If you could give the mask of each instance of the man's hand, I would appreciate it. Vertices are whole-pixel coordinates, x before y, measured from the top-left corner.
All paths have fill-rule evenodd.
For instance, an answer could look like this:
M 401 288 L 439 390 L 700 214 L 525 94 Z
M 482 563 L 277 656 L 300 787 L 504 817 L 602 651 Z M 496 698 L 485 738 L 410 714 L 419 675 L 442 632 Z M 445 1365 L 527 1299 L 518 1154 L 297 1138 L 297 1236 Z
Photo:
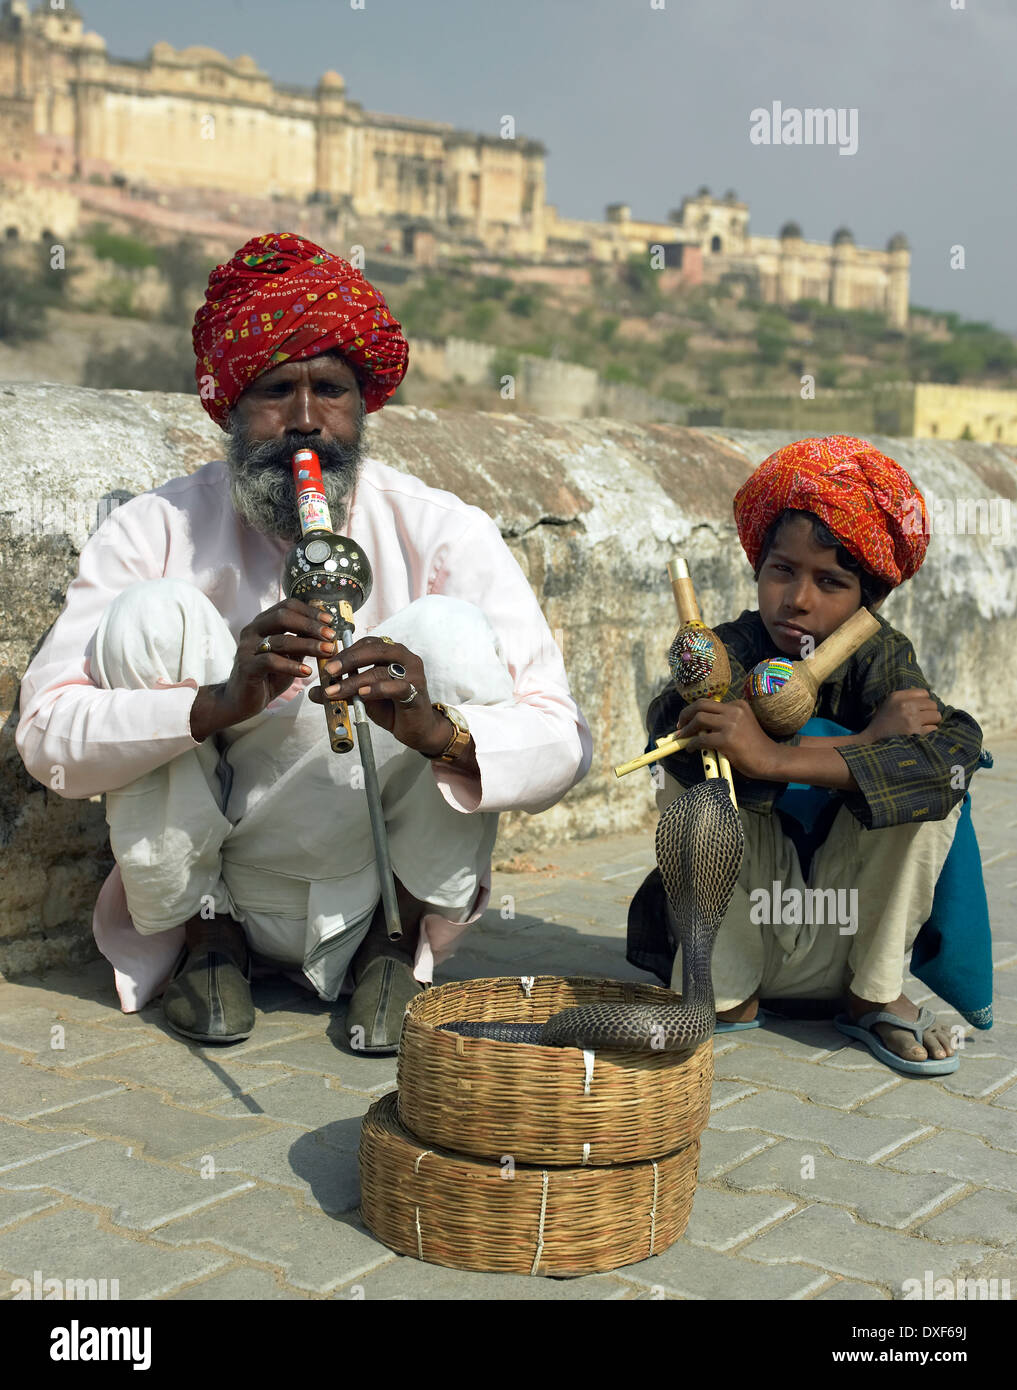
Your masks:
M 428 756 L 441 755 L 454 733 L 452 722 L 433 708 L 427 689 L 426 676 L 421 658 L 404 646 L 378 637 L 363 637 L 324 664 L 329 675 L 344 677 L 337 683 L 325 687 L 324 694 L 331 698 L 350 702 L 358 695 L 363 701 L 368 715 L 372 721 L 393 734 L 399 742 Z M 324 703 L 321 685 L 308 690 L 308 698 L 315 703 Z M 407 671 L 405 677 L 392 677 L 387 668 L 393 664 L 401 666 Z M 400 703 L 410 694 L 411 686 L 418 692 L 410 704 Z
M 259 614 L 240 631 L 232 672 L 226 682 L 200 688 L 191 710 L 190 725 L 193 738 L 200 743 L 212 733 L 245 721 L 259 714 L 298 679 L 311 673 L 310 658 L 335 649 L 335 632 L 327 626 L 329 616 L 296 598 L 287 598 Z M 269 651 L 257 650 L 267 640 Z
M 733 767 L 745 776 L 760 780 L 775 780 L 777 775 L 776 766 L 779 755 L 779 747 L 760 726 L 750 705 L 744 700 L 724 702 L 701 698 L 682 709 L 678 724 L 679 734 L 684 737 L 693 736 L 687 750 L 717 749 L 727 757 Z
M 866 742 L 872 743 L 880 739 L 904 735 L 923 735 L 933 732 L 940 723 L 942 717 L 935 702 L 927 690 L 918 687 L 895 691 L 883 701 L 865 730 Z

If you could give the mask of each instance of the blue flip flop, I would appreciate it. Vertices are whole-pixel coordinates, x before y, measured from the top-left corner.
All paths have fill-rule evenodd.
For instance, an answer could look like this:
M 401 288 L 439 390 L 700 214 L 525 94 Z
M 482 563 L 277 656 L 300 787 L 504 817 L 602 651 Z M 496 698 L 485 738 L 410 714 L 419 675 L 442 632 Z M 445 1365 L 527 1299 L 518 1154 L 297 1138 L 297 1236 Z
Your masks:
M 923 1033 L 936 1023 L 935 1015 L 927 1007 L 922 1007 L 916 1020 L 906 1020 L 885 1010 L 872 1011 L 854 1019 L 843 1013 L 834 1017 L 834 1027 L 844 1035 L 864 1043 L 878 1060 L 894 1070 L 907 1075 L 921 1076 L 949 1074 L 958 1069 L 960 1060 L 958 1054 L 939 1059 L 929 1057 L 923 1061 L 913 1061 L 901 1057 L 887 1048 L 882 1042 L 873 1025 L 882 1021 L 914 1033 L 918 1044 L 924 1046 Z
M 766 1010 L 759 1008 L 754 1019 L 740 1022 L 722 1021 L 716 1021 L 714 1033 L 719 1034 L 760 1028 L 763 1023 L 773 1016 Z

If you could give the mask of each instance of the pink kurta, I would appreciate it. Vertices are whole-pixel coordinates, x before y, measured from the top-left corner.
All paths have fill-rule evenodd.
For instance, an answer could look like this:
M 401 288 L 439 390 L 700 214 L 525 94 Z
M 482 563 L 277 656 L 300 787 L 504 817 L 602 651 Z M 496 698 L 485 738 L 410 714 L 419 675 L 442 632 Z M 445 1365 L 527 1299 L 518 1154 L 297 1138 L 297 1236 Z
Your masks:
M 94 680 L 90 659 L 101 615 L 115 596 L 140 580 L 182 578 L 201 590 L 223 616 L 235 641 L 251 619 L 283 599 L 282 563 L 292 543 L 262 535 L 243 522 L 232 506 L 227 465 L 215 460 L 188 477 L 177 478 L 120 506 L 85 545 L 64 608 L 23 677 L 16 745 L 30 775 L 71 800 L 122 788 L 198 745 L 190 733 L 189 716 L 198 683 L 191 679 L 150 689 L 104 689 Z M 355 619 L 357 638 L 425 594 L 442 594 L 475 604 L 487 615 L 499 639 L 514 685 L 515 705 L 501 708 L 460 702 L 474 738 L 480 781 L 434 763 L 433 776 L 447 805 L 459 812 L 543 811 L 557 802 L 589 770 L 592 754 L 591 731 L 569 692 L 564 665 L 530 586 L 493 522 L 482 510 L 374 460 L 365 462 L 344 530 L 361 544 L 373 567 L 374 589 Z M 133 930 L 117 865 L 97 897 L 93 921 L 95 936 L 115 968 L 124 1008 L 140 1008 L 156 992 L 179 948 L 183 928 L 146 937 Z M 317 673 L 295 681 L 267 710 L 284 710 L 317 680 Z

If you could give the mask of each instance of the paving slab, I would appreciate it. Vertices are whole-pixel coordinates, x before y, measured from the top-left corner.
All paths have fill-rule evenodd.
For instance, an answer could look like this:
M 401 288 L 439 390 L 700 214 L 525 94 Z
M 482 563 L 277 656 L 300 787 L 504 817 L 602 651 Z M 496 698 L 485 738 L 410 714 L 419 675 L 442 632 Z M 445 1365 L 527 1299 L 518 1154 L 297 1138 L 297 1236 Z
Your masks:
M 67 1107 L 47 1117 L 48 1126 L 55 1130 L 64 1126 L 96 1136 L 120 1139 L 139 1146 L 148 1157 L 166 1160 L 179 1159 L 194 1153 L 201 1154 L 276 1126 L 261 1116 L 249 1115 L 241 1121 L 202 1113 L 165 1103 L 149 1093 L 121 1091 L 115 1095 Z
M 715 1075 L 727 1079 L 753 1082 L 794 1092 L 821 1105 L 848 1110 L 899 1084 L 897 1078 L 887 1074 L 886 1067 L 876 1074 L 868 1068 L 859 1071 L 825 1067 L 821 1062 L 796 1061 L 782 1056 L 774 1050 L 760 1047 L 751 1049 L 738 1049 L 715 1060 Z
M 134 1091 L 143 1089 L 180 1104 L 202 1107 L 243 1095 L 255 1088 L 285 1077 L 288 1073 L 282 1065 L 254 1066 L 235 1058 L 232 1051 L 224 1048 L 204 1049 L 181 1042 L 161 1040 L 157 1043 L 84 1066 L 80 1074 L 95 1079 L 104 1079 Z M 252 1105 L 248 1113 L 259 1113 Z
M 346 1090 L 338 1086 L 331 1078 L 316 1076 L 310 1073 L 299 1073 L 266 1083 L 252 1092 L 261 1113 L 268 1119 L 295 1125 L 308 1130 L 342 1119 L 363 1116 L 372 1101 L 363 1093 Z M 249 1113 L 248 1104 L 252 1096 L 247 1095 L 221 1102 L 211 1107 L 214 1113 L 239 1119 Z
M 867 1222 L 899 1229 L 908 1227 L 965 1190 L 967 1183 L 931 1174 L 910 1175 L 877 1165 L 839 1158 L 827 1152 L 804 1154 L 802 1142 L 789 1141 L 774 1145 L 725 1173 L 726 1184 L 742 1191 L 789 1193 L 804 1202 L 819 1202 L 851 1209 Z
M 930 1078 L 905 1081 L 900 1087 L 867 1103 L 858 1115 L 906 1117 L 939 1129 L 949 1129 L 980 1136 L 996 1148 L 1017 1152 L 1017 1115 L 1006 1110 L 948 1094 Z
M 865 1284 L 849 1280 L 837 1279 L 834 1283 L 816 1295 L 816 1301 L 866 1301 L 889 1300 L 890 1294 L 871 1284 Z
M 749 1258 L 777 1265 L 801 1263 L 860 1281 L 889 1285 L 899 1297 L 905 1280 L 923 1277 L 923 1270 L 933 1268 L 936 1277 L 950 1277 L 966 1263 L 984 1257 L 988 1247 L 972 1242 L 940 1244 L 912 1235 L 866 1226 L 849 1212 L 815 1204 L 796 1213 L 785 1222 L 753 1240 L 740 1252 Z
M 167 1297 L 175 1301 L 227 1301 L 234 1302 L 296 1300 L 308 1301 L 314 1296 L 286 1284 L 277 1273 L 249 1266 L 235 1265 L 175 1291 Z
M 358 1205 L 360 1198 L 358 1157 L 361 1116 L 356 1115 L 309 1132 L 291 1125 L 233 1145 L 220 1151 L 211 1149 L 205 1158 L 190 1160 L 188 1167 L 208 1167 L 210 1158 L 217 1172 L 242 1175 L 298 1192 L 306 1203 L 330 1214 L 349 1212 Z M 366 1111 L 368 1098 L 359 1098 Z
M 785 1092 L 769 1091 L 745 1098 L 712 1113 L 711 1124 L 718 1129 L 755 1129 L 786 1138 L 793 1138 L 827 1147 L 840 1156 L 867 1162 L 874 1162 L 931 1130 L 932 1126 L 901 1119 L 883 1119 L 855 1112 L 848 1114 L 804 1100 Z
M 324 1293 L 361 1278 L 377 1265 L 390 1259 L 392 1255 L 351 1218 L 336 1219 L 305 1205 L 295 1195 L 261 1187 L 239 1195 L 195 1217 L 188 1217 L 160 1228 L 151 1239 L 179 1250 L 201 1243 L 281 1269 L 288 1282 L 301 1289 Z
M 722 1131 L 709 1127 L 701 1134 L 701 1148 L 699 1168 L 699 1180 L 704 1181 L 718 1177 L 737 1164 L 778 1142 L 773 1136 L 750 1130 Z
M 165 1248 L 156 1259 L 151 1246 L 104 1229 L 97 1214 L 91 1212 L 59 1209 L 0 1232 L 0 1286 L 7 1287 L 15 1277 L 32 1280 L 37 1269 L 44 1279 L 102 1280 L 118 1280 L 120 1301 L 166 1295 L 183 1283 L 210 1272 L 227 1262 L 221 1252 Z
M 394 1088 L 396 1083 L 396 1056 L 358 1054 L 342 1050 L 324 1033 L 317 1036 L 277 1042 L 253 1041 L 243 1054 L 245 1065 L 307 1072 L 333 1077 L 346 1088 L 372 1094 L 383 1093 Z
M 122 1089 L 119 1085 L 101 1080 L 87 1080 L 44 1069 L 34 1065 L 20 1054 L 6 1049 L 0 1049 L 0 1119 L 27 1120 L 57 1112 L 81 1102 L 114 1095 Z
M 685 1237 L 689 1242 L 723 1252 L 739 1246 L 762 1230 L 792 1213 L 798 1204 L 794 1201 L 769 1195 L 758 1196 L 718 1189 L 701 1183 L 696 1192 L 691 1215 Z
M 4 1122 L 0 1122 L 0 1185 L 5 1172 L 41 1158 L 92 1142 L 91 1138 L 80 1133 L 64 1133 L 56 1134 L 52 1131 Z
M 0 999 L 0 1045 L 28 1054 L 43 1067 L 75 1067 L 95 1058 L 144 1045 L 155 1039 L 155 1032 L 146 1028 L 126 1030 L 120 1027 L 108 1027 L 105 1022 L 87 1022 L 77 1018 L 63 1016 L 56 1008 L 39 1006 L 21 1007 L 9 1013 L 3 1011 Z
M 31 1192 L 18 1192 L 0 1191 L 0 1229 L 15 1225 L 28 1217 L 58 1204 L 59 1199 L 47 1193 Z
M 333 1299 L 361 1301 L 385 1299 L 391 1301 L 430 1300 L 535 1301 L 539 1300 L 572 1301 L 582 1299 L 602 1300 L 623 1299 L 631 1293 L 631 1287 L 613 1275 L 595 1275 L 566 1279 L 469 1271 L 428 1264 L 409 1257 L 398 1256 L 339 1289 L 333 1295 Z
M 1002 1200 L 997 1192 L 982 1191 L 966 1196 L 918 1227 L 920 1233 L 938 1241 L 952 1241 L 975 1240 L 991 1245 L 1000 1245 L 1017 1253 L 1017 1195 L 1010 1195 Z
M 692 1244 L 683 1238 L 663 1253 L 636 1264 L 625 1266 L 614 1272 L 622 1279 L 647 1286 L 652 1290 L 676 1294 L 684 1299 L 765 1300 L 794 1300 L 806 1298 L 829 1283 L 829 1275 L 821 1270 L 795 1266 L 774 1269 L 743 1256 L 742 1252 L 726 1254 Z
M 978 1099 L 991 1096 L 1017 1079 L 1017 1059 L 989 1055 L 978 1056 L 973 1054 L 969 1045 L 960 1050 L 960 1065 L 955 1073 L 944 1076 L 937 1083 L 950 1093 Z
M 112 1226 L 147 1232 L 170 1220 L 199 1210 L 251 1185 L 243 1182 L 225 1180 L 219 1175 L 209 1180 L 140 1158 L 122 1146 L 110 1141 L 93 1140 L 89 1144 L 23 1166 L 0 1176 L 0 1186 L 11 1191 L 53 1191 L 89 1206 L 106 1208 Z

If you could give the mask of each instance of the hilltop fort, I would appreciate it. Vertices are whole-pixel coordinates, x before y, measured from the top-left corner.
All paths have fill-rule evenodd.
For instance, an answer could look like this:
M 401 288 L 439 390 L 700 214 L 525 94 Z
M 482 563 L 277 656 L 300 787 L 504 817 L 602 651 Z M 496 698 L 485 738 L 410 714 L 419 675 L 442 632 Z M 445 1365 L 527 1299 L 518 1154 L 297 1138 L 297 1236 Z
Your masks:
M 545 147 L 516 133 L 508 116 L 495 134 L 465 132 L 443 123 L 369 111 L 348 96 L 342 76 L 326 70 L 314 88 L 277 83 L 248 56 L 230 58 L 212 48 L 156 42 L 143 60 L 111 57 L 104 37 L 87 30 L 74 0 L 3 0 L 0 16 L 0 144 L 4 171 L 34 183 L 108 182 L 185 194 L 207 189 L 213 215 L 224 197 L 283 198 L 318 204 L 339 222 L 394 221 L 425 242 L 479 257 L 506 257 L 553 265 L 623 261 L 652 249 L 689 286 L 736 275 L 764 303 L 784 305 L 811 298 L 838 308 L 877 310 L 895 330 L 907 327 L 910 255 L 905 237 L 895 233 L 884 250 L 856 246 L 850 230 L 840 227 L 828 242 L 805 241 L 798 223 L 787 221 L 777 238 L 749 235 L 749 208 L 731 192 L 717 199 L 704 187 L 661 222 L 634 219 L 627 204 L 611 204 L 602 222 L 565 218 L 545 198 Z M 4 210 L 6 236 L 33 235 L 12 205 Z M 52 199 L 40 216 L 48 229 L 60 212 Z

